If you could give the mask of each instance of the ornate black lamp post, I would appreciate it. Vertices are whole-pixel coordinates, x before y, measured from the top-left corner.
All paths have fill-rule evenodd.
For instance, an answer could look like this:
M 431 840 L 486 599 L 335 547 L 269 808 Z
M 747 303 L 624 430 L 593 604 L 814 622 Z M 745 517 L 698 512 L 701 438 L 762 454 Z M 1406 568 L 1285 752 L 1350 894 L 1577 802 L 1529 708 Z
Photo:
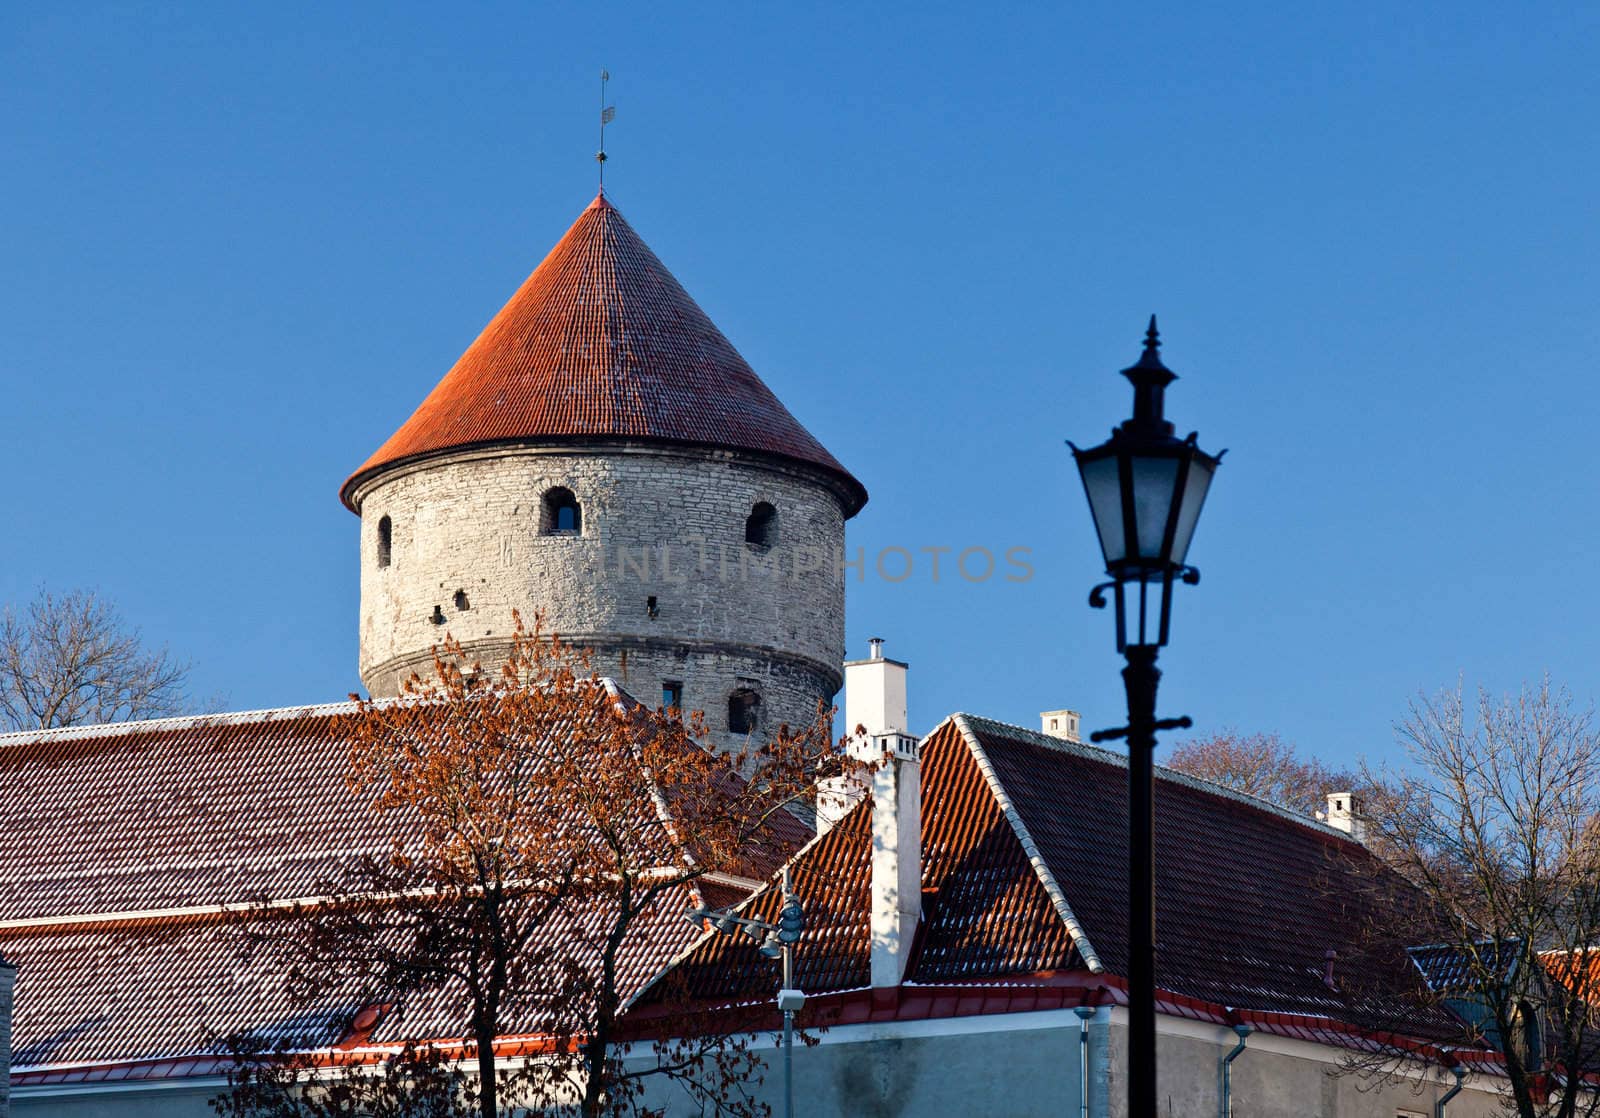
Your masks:
M 1160 362 L 1157 323 L 1152 315 L 1140 361 L 1122 372 L 1134 386 L 1134 412 L 1103 444 L 1083 451 L 1069 442 L 1082 477 L 1110 579 L 1091 590 L 1090 606 L 1104 608 L 1108 589 L 1114 593 L 1117 647 L 1126 657 L 1127 727 L 1092 734 L 1094 742 L 1127 737 L 1129 754 L 1130 827 L 1129 992 L 1129 1114 L 1134 1118 L 1152 1118 L 1156 1115 L 1153 760 L 1156 730 L 1190 727 L 1189 718 L 1156 719 L 1157 652 L 1168 640 L 1173 582 L 1199 583 L 1199 572 L 1186 564 L 1186 555 L 1213 475 L 1223 455 L 1210 456 L 1198 448 L 1194 432 L 1180 440 L 1163 414 L 1165 388 L 1177 377 Z

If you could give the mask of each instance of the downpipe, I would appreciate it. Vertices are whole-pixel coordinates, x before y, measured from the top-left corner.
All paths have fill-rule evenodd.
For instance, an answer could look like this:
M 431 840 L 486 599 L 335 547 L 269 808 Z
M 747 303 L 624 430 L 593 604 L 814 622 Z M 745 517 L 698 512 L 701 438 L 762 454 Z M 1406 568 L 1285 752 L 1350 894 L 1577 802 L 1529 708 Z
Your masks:
M 1079 1046 L 1080 1090 L 1080 1118 L 1090 1118 L 1089 1099 L 1089 1024 L 1095 1013 L 1095 1008 L 1088 1006 L 1077 1006 L 1074 1011 L 1080 1022 Z
M 1254 1031 L 1253 1027 L 1245 1024 L 1240 1024 L 1233 1027 L 1238 1039 L 1235 1047 L 1221 1058 L 1221 1083 L 1220 1118 L 1231 1118 L 1232 1112 L 1231 1085 L 1231 1064 L 1245 1049 L 1248 1036 Z
M 1446 1118 L 1446 1109 L 1448 1104 L 1463 1088 L 1467 1069 L 1457 1066 L 1452 1070 L 1456 1083 L 1437 1102 L 1435 1106 L 1435 1118 Z

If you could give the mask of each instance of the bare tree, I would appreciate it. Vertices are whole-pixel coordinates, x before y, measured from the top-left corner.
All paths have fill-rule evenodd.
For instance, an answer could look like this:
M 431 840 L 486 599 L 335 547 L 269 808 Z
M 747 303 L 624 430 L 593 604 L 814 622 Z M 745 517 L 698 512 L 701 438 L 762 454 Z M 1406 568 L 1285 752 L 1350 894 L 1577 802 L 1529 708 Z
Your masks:
M 1209 737 L 1191 740 L 1179 745 L 1165 760 L 1168 767 L 1274 803 L 1294 811 L 1313 816 L 1324 807 L 1327 793 L 1338 791 L 1353 791 L 1360 787 L 1361 777 L 1347 770 L 1333 768 L 1314 758 L 1300 758 L 1294 747 L 1275 734 L 1243 734 L 1229 728 Z
M 1459 688 L 1415 701 L 1398 731 L 1409 765 L 1370 773 L 1368 833 L 1374 850 L 1415 886 L 1435 914 L 1429 942 L 1412 944 L 1410 954 L 1435 1000 L 1459 1026 L 1457 1044 L 1495 1049 L 1504 1061 L 1506 1112 L 1525 1118 L 1573 1118 L 1600 1113 L 1594 1081 L 1600 1066 L 1600 833 L 1600 739 L 1589 711 L 1576 708 L 1569 694 L 1545 681 L 1500 699 L 1481 693 L 1471 710 Z
M 189 708 L 185 691 L 190 665 L 173 658 L 165 648 L 148 649 L 112 606 L 93 591 L 75 590 L 58 597 L 42 587 L 31 601 L 19 609 L 8 604 L 0 615 L 0 730 L 40 729 L 174 715 Z

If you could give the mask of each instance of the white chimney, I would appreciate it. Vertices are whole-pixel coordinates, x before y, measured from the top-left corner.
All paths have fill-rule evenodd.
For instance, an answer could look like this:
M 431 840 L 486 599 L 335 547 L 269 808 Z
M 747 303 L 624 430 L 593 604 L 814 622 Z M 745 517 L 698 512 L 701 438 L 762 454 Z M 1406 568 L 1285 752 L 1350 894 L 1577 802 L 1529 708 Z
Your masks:
M 878 735 L 872 741 L 882 761 L 872 775 L 871 921 L 870 977 L 873 988 L 897 988 L 904 979 L 910 950 L 920 916 L 921 881 L 920 742 L 904 732 Z
M 1081 744 L 1080 729 L 1080 715 L 1078 711 L 1067 709 L 1040 712 L 1041 729 L 1044 734 L 1075 744 Z
M 882 651 L 883 639 L 875 637 L 869 640 L 870 654 L 866 660 L 848 661 L 844 664 L 845 686 L 845 732 L 853 734 L 858 726 L 864 727 L 868 737 L 907 730 L 907 695 L 906 682 L 907 664 L 884 658 Z
M 855 759 L 876 764 L 883 751 L 872 740 L 883 734 L 907 732 L 906 663 L 883 658 L 883 639 L 875 637 L 869 640 L 870 653 L 868 659 L 845 662 L 844 730 L 849 737 L 848 752 Z M 817 823 L 819 833 L 825 832 L 868 794 L 867 778 L 840 777 L 821 782 L 818 790 Z M 856 733 L 857 727 L 864 729 L 864 736 Z
M 870 793 L 871 801 L 870 974 L 873 987 L 900 986 L 921 912 L 920 742 L 907 731 L 906 663 L 884 658 L 881 638 L 871 638 L 869 658 L 845 663 L 845 721 L 850 755 L 874 767 L 867 773 L 825 781 L 818 789 L 818 832 L 825 832 Z
M 1351 792 L 1335 792 L 1327 795 L 1327 813 L 1318 813 L 1329 825 L 1350 835 L 1355 841 L 1365 843 L 1366 827 L 1358 798 Z

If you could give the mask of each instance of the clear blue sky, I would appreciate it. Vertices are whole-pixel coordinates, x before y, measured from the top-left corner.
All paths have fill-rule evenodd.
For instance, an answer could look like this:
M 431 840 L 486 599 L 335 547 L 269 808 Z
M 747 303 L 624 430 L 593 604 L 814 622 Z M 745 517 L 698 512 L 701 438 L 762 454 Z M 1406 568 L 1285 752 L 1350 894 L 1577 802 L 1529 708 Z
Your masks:
M 879 634 L 912 668 L 913 719 L 921 729 L 955 708 L 1032 724 L 1040 708 L 1079 706 L 1089 728 L 1121 721 L 1122 700 L 1109 618 L 1083 605 L 1099 563 L 1064 439 L 1097 442 L 1129 408 L 1123 380 L 1150 311 L 1161 313 L 1175 422 L 1229 453 L 1191 554 L 1206 580 L 1181 596 L 1161 706 L 1212 727 L 1276 730 L 1328 759 L 1386 755 L 1408 697 L 1457 679 L 1504 689 L 1546 670 L 1592 698 L 1600 617 L 1594 579 L 1600 199 L 1600 7 L 1461 3 L 1429 5 L 720 5 L 163 5 L 11 3 L 0 10 L 0 327 L 5 428 L 0 600 L 26 597 L 36 585 L 99 587 L 153 640 L 195 660 L 195 688 L 240 708 L 330 700 L 356 687 L 357 522 L 335 499 L 339 482 L 404 419 L 593 195 L 598 69 L 613 73 L 608 189 L 616 204 L 793 411 L 867 484 L 873 499 L 851 527 L 850 547 L 1031 547 L 1036 576 L 1024 585 L 927 577 L 849 584 L 850 649 Z

